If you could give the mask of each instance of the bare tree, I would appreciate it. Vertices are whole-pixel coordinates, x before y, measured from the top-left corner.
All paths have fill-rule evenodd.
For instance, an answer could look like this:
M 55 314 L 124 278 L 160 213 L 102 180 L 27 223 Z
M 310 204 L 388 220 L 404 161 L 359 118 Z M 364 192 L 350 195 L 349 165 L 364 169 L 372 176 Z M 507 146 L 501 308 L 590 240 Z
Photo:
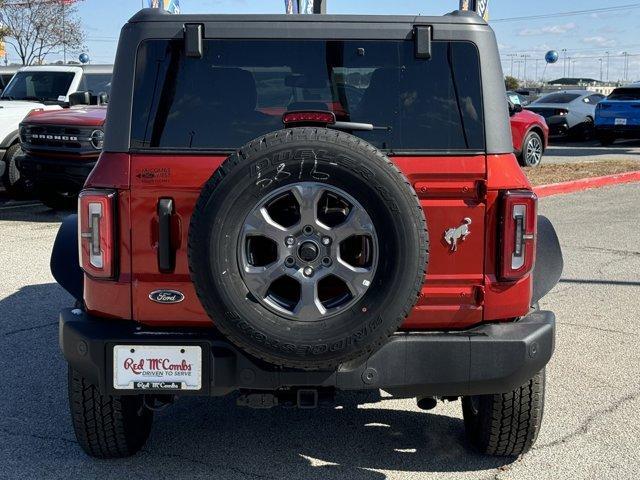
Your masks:
M 73 0 L 6 0 L 0 3 L 0 20 L 4 27 L 6 45 L 11 46 L 21 60 L 23 65 L 42 64 L 49 54 L 70 51 L 77 51 L 83 46 L 84 34 Z

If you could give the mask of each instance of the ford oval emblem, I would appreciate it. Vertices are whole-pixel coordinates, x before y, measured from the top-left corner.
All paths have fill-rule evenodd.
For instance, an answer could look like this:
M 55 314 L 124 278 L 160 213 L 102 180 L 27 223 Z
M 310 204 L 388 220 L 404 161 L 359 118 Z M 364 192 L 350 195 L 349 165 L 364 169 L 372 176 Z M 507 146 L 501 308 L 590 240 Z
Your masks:
M 174 290 L 157 290 L 149 293 L 149 299 L 157 303 L 164 304 L 173 304 L 182 302 L 184 299 L 184 294 L 178 291 Z

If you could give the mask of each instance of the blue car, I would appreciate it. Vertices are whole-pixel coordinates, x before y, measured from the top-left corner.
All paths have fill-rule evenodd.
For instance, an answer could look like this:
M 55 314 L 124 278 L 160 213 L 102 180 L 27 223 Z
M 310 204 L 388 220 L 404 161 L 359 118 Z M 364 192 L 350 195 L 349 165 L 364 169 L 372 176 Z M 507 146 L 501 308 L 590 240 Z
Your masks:
M 640 139 L 640 82 L 615 89 L 607 98 L 599 103 L 596 108 L 595 119 L 595 124 L 596 134 L 602 145 L 611 145 L 617 138 L 629 138 Z

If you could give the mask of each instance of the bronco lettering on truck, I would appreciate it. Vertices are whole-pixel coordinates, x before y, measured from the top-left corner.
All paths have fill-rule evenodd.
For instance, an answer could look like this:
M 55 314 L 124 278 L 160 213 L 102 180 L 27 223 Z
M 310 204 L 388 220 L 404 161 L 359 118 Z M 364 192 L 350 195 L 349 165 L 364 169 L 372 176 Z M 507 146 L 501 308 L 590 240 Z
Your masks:
M 536 212 L 537 200 L 513 153 L 502 73 L 494 33 L 476 14 L 457 12 L 441 17 L 277 16 L 166 15 L 142 10 L 121 31 L 105 132 L 104 149 L 79 198 L 79 214 L 64 221 L 53 250 L 52 271 L 57 279 L 82 305 L 60 313 L 60 345 L 69 364 L 69 394 L 78 443 L 90 455 L 103 458 L 135 454 L 149 437 L 154 407 L 177 395 L 224 395 L 239 391 L 239 404 L 265 407 L 288 401 L 309 409 L 341 390 L 382 389 L 397 398 L 417 398 L 420 408 L 433 408 L 437 399 L 461 399 L 468 439 L 483 453 L 516 456 L 532 447 L 540 427 L 544 396 L 544 370 L 554 348 L 555 315 L 535 305 L 558 281 L 563 263 L 553 226 Z M 150 358 L 164 358 L 151 373 L 139 363 Z M 72 272 L 65 268 L 80 252 L 80 268 Z M 155 181 L 156 172 L 167 172 L 167 181 Z M 187 364 L 192 370 L 169 368 Z

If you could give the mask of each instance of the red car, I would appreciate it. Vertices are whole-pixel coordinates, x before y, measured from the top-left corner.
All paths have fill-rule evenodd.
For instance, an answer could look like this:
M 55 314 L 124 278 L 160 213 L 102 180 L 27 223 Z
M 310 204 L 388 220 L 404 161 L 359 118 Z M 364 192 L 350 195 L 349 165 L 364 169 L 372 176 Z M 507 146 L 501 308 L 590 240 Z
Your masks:
M 536 304 L 559 280 L 563 256 L 552 224 L 537 214 L 537 198 L 513 153 L 500 59 L 493 30 L 477 15 L 458 11 L 444 17 L 269 15 L 164 15 L 148 8 L 138 13 L 121 32 L 103 151 L 80 196 L 78 214 L 63 221 L 50 260 L 54 277 L 79 302 L 60 311 L 60 345 L 69 368 L 68 395 L 77 442 L 89 455 L 102 458 L 129 456 L 140 450 L 151 433 L 154 412 L 183 395 L 222 396 L 236 392 L 239 406 L 262 408 L 282 406 L 314 407 L 343 399 L 336 391 L 382 390 L 397 398 L 415 398 L 419 408 L 432 409 L 439 401 L 460 399 L 469 443 L 486 454 L 516 456 L 532 448 L 542 421 L 546 366 L 554 349 L 555 315 Z
M 514 151 L 521 166 L 534 167 L 540 164 L 548 143 L 549 129 L 544 117 L 529 110 L 523 109 L 522 105 L 515 103 L 508 99 L 511 129 Z
M 33 186 L 35 193 L 44 204 L 54 209 L 75 209 L 78 195 L 86 179 L 96 163 L 102 148 L 104 133 L 104 124 L 107 110 L 106 106 L 77 106 L 66 109 L 47 111 L 34 111 L 24 119 L 20 126 L 20 134 L 21 148 L 24 153 L 18 160 L 17 164 L 21 173 Z

